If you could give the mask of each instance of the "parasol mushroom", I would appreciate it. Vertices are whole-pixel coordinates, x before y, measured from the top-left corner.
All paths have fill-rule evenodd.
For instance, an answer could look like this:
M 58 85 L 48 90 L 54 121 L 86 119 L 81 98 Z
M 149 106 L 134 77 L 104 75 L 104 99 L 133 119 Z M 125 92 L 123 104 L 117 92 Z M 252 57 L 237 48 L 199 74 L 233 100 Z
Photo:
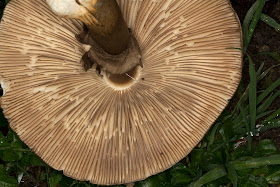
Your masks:
M 118 3 L 128 26 L 138 42 L 141 52 L 143 67 L 137 61 L 134 68 L 124 72 L 113 73 L 104 68 L 96 72 L 96 63 L 87 69 L 82 64 L 85 60 L 80 61 L 86 53 L 91 51 L 90 46 L 76 39 L 83 29 L 83 23 L 78 20 L 59 17 L 52 12 L 45 0 L 12 0 L 6 8 L 0 26 L 0 71 L 1 85 L 4 90 L 4 95 L 1 99 L 1 106 L 12 128 L 26 144 L 48 164 L 58 170 L 63 170 L 65 175 L 81 180 L 88 180 L 93 183 L 106 185 L 128 183 L 144 179 L 169 168 L 188 154 L 198 143 L 228 103 L 238 85 L 241 75 L 242 52 L 233 48 L 241 48 L 241 31 L 239 21 L 228 0 L 207 1 L 203 0 L 168 0 L 164 1 L 134 0 L 119 0 Z M 88 0 L 82 0 L 79 5 L 88 7 Z M 94 7 L 86 11 L 94 11 Z M 135 59 L 139 60 L 139 53 Z

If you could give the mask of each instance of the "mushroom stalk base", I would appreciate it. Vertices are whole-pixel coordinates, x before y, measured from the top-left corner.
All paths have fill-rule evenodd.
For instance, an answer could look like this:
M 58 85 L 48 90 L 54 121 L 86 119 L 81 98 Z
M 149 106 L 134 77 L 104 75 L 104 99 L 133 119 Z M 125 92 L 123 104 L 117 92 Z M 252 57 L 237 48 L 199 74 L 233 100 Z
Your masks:
M 142 68 L 143 66 L 141 60 L 141 52 L 140 48 L 136 39 L 131 32 L 129 32 L 130 38 L 129 36 L 129 41 L 126 49 L 122 53 L 115 55 L 110 54 L 105 51 L 94 39 L 91 35 L 91 33 L 85 25 L 82 34 L 76 36 L 79 42 L 90 45 L 91 49 L 83 55 L 82 60 L 83 66 L 86 71 L 93 67 L 94 63 L 97 65 L 97 69 L 101 69 L 112 74 L 123 74 L 127 72 L 140 65 Z

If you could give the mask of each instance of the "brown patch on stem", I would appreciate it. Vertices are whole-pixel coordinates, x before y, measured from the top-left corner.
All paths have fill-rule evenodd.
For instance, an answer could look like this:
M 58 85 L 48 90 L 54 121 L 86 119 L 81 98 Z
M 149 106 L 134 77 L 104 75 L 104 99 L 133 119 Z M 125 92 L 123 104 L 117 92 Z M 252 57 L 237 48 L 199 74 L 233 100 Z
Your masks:
M 84 26 L 84 30 L 81 34 L 76 36 L 80 43 L 88 44 L 92 47 L 91 48 L 88 52 L 83 55 L 82 60 L 85 71 L 89 70 L 95 63 L 100 66 L 103 70 L 113 74 L 122 74 L 127 72 L 139 65 L 143 67 L 141 60 L 141 52 L 140 48 L 136 39 L 132 34 L 133 33 L 129 32 L 130 38 L 128 45 L 126 50 L 125 50 L 121 53 L 117 55 L 112 55 L 103 50 L 98 43 L 94 40 L 86 26 Z

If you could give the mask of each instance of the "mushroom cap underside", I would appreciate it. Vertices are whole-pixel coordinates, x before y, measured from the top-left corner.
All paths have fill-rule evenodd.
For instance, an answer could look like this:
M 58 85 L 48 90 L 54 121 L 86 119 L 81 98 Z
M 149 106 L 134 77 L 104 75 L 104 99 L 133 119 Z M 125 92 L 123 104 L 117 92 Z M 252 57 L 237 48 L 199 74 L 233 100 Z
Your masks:
M 203 0 L 169 0 L 163 1 L 137 0 L 119 0 L 118 2 L 128 25 L 132 30 L 140 45 L 144 68 L 139 71 L 137 77 L 127 89 L 118 89 L 96 73 L 94 69 L 84 72 L 80 61 L 87 48 L 76 40 L 75 36 L 81 32 L 82 22 L 57 17 L 49 9 L 44 0 L 12 0 L 6 7 L 0 26 L 0 70 L 1 84 L 4 89 L 4 95 L 1 99 L 1 106 L 12 128 L 26 144 L 48 164 L 58 170 L 63 170 L 65 175 L 81 180 L 88 180 L 93 183 L 110 185 L 139 181 L 169 168 L 188 154 L 199 142 L 226 106 L 238 86 L 241 75 L 242 52 L 234 48 L 242 48 L 240 22 L 228 0 L 207 1 Z

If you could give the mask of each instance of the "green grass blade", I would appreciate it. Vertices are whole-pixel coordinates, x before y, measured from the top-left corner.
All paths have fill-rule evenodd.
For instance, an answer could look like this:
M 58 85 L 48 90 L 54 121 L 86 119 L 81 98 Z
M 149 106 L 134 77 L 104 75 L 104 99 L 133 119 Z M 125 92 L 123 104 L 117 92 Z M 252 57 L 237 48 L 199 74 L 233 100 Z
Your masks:
M 262 105 L 257 108 L 257 113 L 259 113 L 263 112 L 271 105 L 274 100 L 280 96 L 280 90 L 278 90 L 274 95 L 268 96 L 270 97 L 266 99 Z
M 256 100 L 257 96 L 257 82 L 255 68 L 252 60 L 249 56 L 249 71 L 250 79 L 249 92 L 249 96 L 250 120 L 250 132 L 253 129 L 255 129 L 256 117 L 257 112 L 256 109 L 257 104 Z M 249 131 L 248 133 L 250 133 Z
M 237 187 L 238 181 L 238 176 L 236 171 L 233 166 L 228 163 L 227 162 L 226 167 L 228 173 L 228 177 L 231 181 L 233 185 L 233 187 Z
M 222 177 L 227 175 L 227 173 L 224 167 L 220 166 L 222 167 L 218 167 L 208 172 L 196 181 L 192 186 L 195 187 L 199 187 L 203 186 L 203 185 L 218 179 Z
M 211 145 L 213 144 L 215 137 L 215 133 L 216 135 L 217 130 L 221 123 L 216 123 L 212 129 L 212 130 L 210 134 L 209 140 L 207 148 L 207 150 L 209 150 Z
M 262 13 L 260 16 L 260 20 L 272 27 L 277 31 L 280 32 L 280 24 L 275 21 L 274 19 L 267 15 Z
M 257 82 L 261 81 L 272 69 L 278 66 L 279 65 L 276 65 L 272 66 L 268 69 L 259 75 L 257 73 Z
M 262 113 L 259 113 L 256 118 L 257 120 L 272 113 L 275 111 L 273 110 L 269 110 L 271 111 L 266 111 Z
M 257 105 L 258 105 L 272 92 L 280 85 L 280 78 L 278 79 L 273 83 L 261 94 L 257 97 Z M 233 121 L 234 127 L 235 129 L 242 126 L 240 126 L 241 119 L 242 121 L 242 116 L 239 114 Z M 246 106 L 244 109 L 245 116 L 246 115 L 250 114 L 249 113 L 249 106 Z
M 256 75 L 257 77 L 261 75 L 262 73 L 263 68 L 265 64 L 263 63 L 265 62 L 263 62 L 258 69 L 256 73 Z
M 248 86 L 243 94 L 240 98 L 234 109 L 232 113 L 232 117 L 235 118 L 237 115 L 238 110 L 241 104 L 246 102 L 248 98 L 248 87 L 250 86 Z M 258 69 L 258 71 L 256 73 L 257 78 L 257 82 L 261 81 L 271 70 L 272 69 L 277 66 L 273 66 L 268 69 L 262 73 L 262 70 L 264 66 L 264 63 L 262 63 Z
M 261 103 L 263 100 L 264 99 L 273 91 L 280 85 L 280 78 L 278 78 L 275 82 L 268 87 L 262 94 L 258 96 L 257 100 L 257 104 Z
M 271 115 L 265 119 L 262 123 L 265 124 L 270 121 L 274 119 L 275 118 L 279 117 L 280 113 L 280 108 L 277 110 Z
M 252 158 L 248 160 L 244 161 L 239 161 L 241 160 L 235 161 L 228 162 L 235 168 L 235 170 L 249 169 L 252 168 L 256 168 L 267 165 L 273 165 L 280 164 L 280 154 L 276 154 L 278 155 L 274 155 L 267 157 Z
M 265 4 L 266 0 L 257 0 L 259 3 L 254 15 L 252 19 L 248 30 L 248 34 L 243 37 L 246 37 L 244 44 L 244 48 L 243 50 L 245 53 L 250 42 L 255 29 L 260 18 L 263 8 Z
M 240 106 L 247 101 L 248 97 L 248 88 L 246 88 L 245 92 L 243 94 L 240 98 L 234 109 L 232 113 L 232 118 L 233 118 L 235 119 L 238 113 L 238 109 L 240 109 Z
M 240 107 L 240 111 L 242 118 L 241 124 L 242 122 L 244 126 L 245 123 L 247 133 L 248 135 L 247 147 L 248 151 L 251 151 L 251 145 L 252 139 L 250 131 L 251 131 L 250 128 L 250 126 L 247 120 L 246 116 L 242 107 L 241 105 Z
M 266 123 L 265 126 L 260 129 L 260 132 L 263 132 L 270 129 L 280 127 L 280 119 L 274 119 L 276 120 L 271 120 Z
M 248 31 L 250 23 L 259 5 L 259 0 L 257 0 L 251 7 L 248 11 L 243 21 L 242 27 L 243 37 L 243 41 L 244 45 L 248 46 L 248 40 L 247 42 L 248 36 Z

